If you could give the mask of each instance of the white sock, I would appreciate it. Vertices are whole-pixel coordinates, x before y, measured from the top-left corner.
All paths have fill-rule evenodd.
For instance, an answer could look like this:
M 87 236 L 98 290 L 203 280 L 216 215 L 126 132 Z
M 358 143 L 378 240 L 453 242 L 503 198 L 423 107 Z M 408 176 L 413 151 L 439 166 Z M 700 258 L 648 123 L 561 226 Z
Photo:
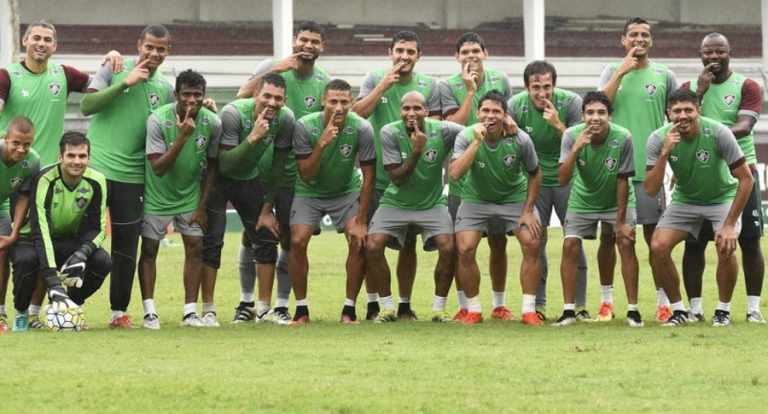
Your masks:
M 196 313 L 197 307 L 197 303 L 193 303 L 195 302 L 191 303 L 186 303 L 183 308 L 184 310 L 184 315 L 187 315 L 192 313 Z
M 124 315 L 124 313 L 125 312 L 121 311 L 112 310 L 112 320 L 118 319 Z
M 729 302 L 721 302 L 719 301 L 716 309 L 728 312 L 730 312 L 730 307 L 731 303 Z
M 157 314 L 154 301 L 153 299 L 147 299 L 142 302 L 145 316 L 146 315 L 153 314 Z M 114 317 L 114 312 L 113 314 L 113 319 Z
M 296 307 L 305 306 L 303 307 L 308 307 L 308 299 L 305 299 L 307 298 L 299 300 L 297 299 L 295 303 L 296 305 Z
M 41 306 L 35 305 L 29 305 L 28 310 L 28 314 L 31 316 L 39 315 L 40 307 Z
M 435 295 L 433 299 L 433 301 L 432 310 L 436 312 L 442 312 L 445 310 L 447 299 L 447 297 L 443 297 Z
M 505 291 L 498 292 L 493 290 L 492 294 L 492 298 L 493 308 L 502 307 L 500 306 L 505 306 Z
M 375 302 L 377 302 L 379 298 L 379 294 L 377 293 L 367 293 L 368 303 Z
M 565 312 L 566 311 L 571 310 L 571 311 L 575 311 L 575 303 L 565 303 L 563 308 Z
M 241 292 L 240 297 L 241 302 L 249 303 L 253 303 L 255 301 L 255 297 L 254 292 Z
M 638 305 L 636 304 L 628 304 L 627 306 L 627 310 L 630 311 L 638 311 Z
M 287 308 L 289 304 L 289 299 L 287 298 L 282 298 L 278 297 L 276 301 L 276 307 L 281 308 L 279 307 L 286 308 Z
M 407 297 L 400 296 L 399 299 L 399 303 L 410 303 L 410 299 L 411 298 Z
M 523 294 L 522 301 L 522 314 L 533 312 L 535 312 L 535 303 L 536 295 L 527 294 Z
M 457 296 L 460 309 L 467 309 L 467 298 L 463 290 L 457 290 Z
M 761 297 L 759 296 L 747 296 L 747 307 L 748 313 L 754 312 L 756 311 L 760 311 L 760 307 Z
M 479 295 L 475 295 L 477 296 L 471 298 L 467 298 L 467 304 L 468 308 L 467 308 L 469 312 L 480 313 L 482 312 L 480 300 Z
M 6 306 L 4 305 L 0 305 L 0 314 L 6 314 Z
M 353 299 L 346 298 L 344 301 L 344 306 L 348 306 L 355 307 L 356 301 Z
M 613 286 L 611 285 L 601 285 L 601 294 L 602 302 L 605 303 L 609 304 L 613 304 Z
M 656 290 L 657 302 L 657 306 L 670 306 L 670 303 L 668 298 L 663 288 L 659 288 Z
M 691 312 L 695 314 L 702 314 L 704 313 L 702 305 L 702 298 L 700 297 L 692 297 L 694 298 L 690 298 L 689 304 L 690 303 Z
M 679 301 L 674 303 L 671 303 L 671 307 L 672 311 L 684 311 L 686 310 L 684 304 L 682 300 Z
M 214 303 L 204 303 L 202 304 L 202 308 L 203 314 L 205 314 L 211 312 L 215 314 L 216 312 L 216 307 Z
M 386 311 L 394 311 L 395 308 L 392 296 L 391 295 L 389 296 L 385 296 L 387 297 L 381 296 L 379 298 L 380 307 Z

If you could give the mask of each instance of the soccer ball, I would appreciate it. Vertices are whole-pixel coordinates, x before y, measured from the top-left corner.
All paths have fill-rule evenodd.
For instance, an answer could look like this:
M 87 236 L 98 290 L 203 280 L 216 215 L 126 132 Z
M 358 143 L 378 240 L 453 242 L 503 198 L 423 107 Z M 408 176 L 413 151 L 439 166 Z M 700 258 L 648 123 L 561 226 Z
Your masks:
M 53 331 L 62 332 L 77 332 L 81 330 L 84 323 L 84 319 L 82 315 L 82 311 L 79 309 L 69 309 L 62 311 L 55 311 L 52 307 L 48 306 L 46 310 L 46 320 L 48 328 Z

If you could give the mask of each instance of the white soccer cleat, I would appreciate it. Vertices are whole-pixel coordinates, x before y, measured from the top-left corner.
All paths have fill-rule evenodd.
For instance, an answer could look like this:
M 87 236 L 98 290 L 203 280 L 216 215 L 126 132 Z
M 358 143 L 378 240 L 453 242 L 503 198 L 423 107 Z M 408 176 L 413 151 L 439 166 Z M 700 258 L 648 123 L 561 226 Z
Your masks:
M 144 316 L 143 322 L 142 326 L 147 329 L 154 330 L 159 330 L 160 328 L 160 323 L 159 318 L 157 314 L 151 313 L 153 314 L 148 314 Z
M 199 316 L 194 312 L 184 315 L 181 325 L 188 327 L 194 327 L 196 328 L 204 326 L 203 322 Z
M 214 312 L 207 312 L 202 315 L 201 321 L 203 325 L 203 327 L 220 327 L 220 325 L 218 321 L 217 320 L 216 313 Z

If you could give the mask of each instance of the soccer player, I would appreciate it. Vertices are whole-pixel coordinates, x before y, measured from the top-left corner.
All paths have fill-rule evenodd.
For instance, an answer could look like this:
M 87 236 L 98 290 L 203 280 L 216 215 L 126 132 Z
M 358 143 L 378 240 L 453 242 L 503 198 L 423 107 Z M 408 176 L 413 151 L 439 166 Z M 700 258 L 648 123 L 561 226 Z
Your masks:
M 439 118 L 441 114 L 440 94 L 436 80 L 415 71 L 415 67 L 422 54 L 422 43 L 417 34 L 410 31 L 399 31 L 393 37 L 387 52 L 392 64 L 391 68 L 374 71 L 366 75 L 352 110 L 370 121 L 374 130 L 376 145 L 376 192 L 367 217 L 372 217 L 378 206 L 378 201 L 383 195 L 390 182 L 389 174 L 384 170 L 381 144 L 379 132 L 387 124 L 400 120 L 400 104 L 403 96 L 410 91 L 419 91 L 426 99 L 429 116 Z M 410 231 L 398 255 L 397 273 L 400 300 L 398 307 L 398 319 L 416 319 L 416 315 L 411 308 L 410 301 L 416 270 L 416 234 Z M 375 319 L 375 313 L 369 312 L 366 319 Z
M 321 101 L 324 89 L 330 78 L 325 70 L 315 65 L 315 61 L 322 53 L 326 45 L 324 28 L 313 22 L 304 22 L 299 25 L 294 38 L 293 50 L 294 54 L 281 61 L 268 59 L 258 66 L 252 78 L 238 91 L 238 97 L 250 98 L 260 79 L 270 73 L 278 73 L 285 81 L 285 106 L 291 109 L 296 120 L 308 114 L 322 110 Z M 289 217 L 297 173 L 295 157 L 291 148 L 283 172 L 273 172 L 272 161 L 274 154 L 274 146 L 270 146 L 261 160 L 261 181 L 274 187 L 274 200 L 266 200 L 262 209 L 260 233 L 277 221 L 280 237 L 280 252 L 277 263 L 277 296 L 273 316 L 276 321 L 287 323 L 292 321 L 288 310 L 288 302 L 291 289 L 291 281 L 287 271 L 288 251 L 290 244 L 290 228 Z M 240 321 L 252 320 L 255 315 L 254 286 L 256 278 L 256 271 L 271 281 L 275 272 L 275 263 L 257 263 L 254 269 L 254 249 L 265 251 L 268 256 L 276 247 L 268 234 L 256 241 L 248 241 L 244 233 L 245 243 L 240 246 L 240 267 L 241 301 L 236 309 L 234 319 Z M 263 288 L 265 293 L 271 291 L 271 285 Z
M 756 82 L 732 71 L 729 66 L 730 56 L 730 46 L 727 38 L 719 33 L 712 33 L 705 36 L 702 42 L 700 52 L 704 67 L 696 82 L 686 83 L 681 87 L 694 91 L 699 98 L 701 115 L 721 122 L 730 128 L 743 152 L 754 181 L 754 186 L 742 213 L 741 230 L 738 241 L 741 249 L 747 298 L 747 321 L 757 323 L 767 323 L 760 310 L 760 299 L 764 274 L 764 260 L 760 240 L 763 234 L 763 214 L 758 170 L 753 138 L 753 130 L 763 106 L 762 90 Z M 686 240 L 683 260 L 683 277 L 690 304 L 691 321 L 704 320 L 701 297 L 702 276 L 705 263 L 704 253 L 708 242 L 713 239 L 710 225 L 704 225 L 698 239 L 690 238 Z
M 672 249 L 689 236 L 698 237 L 704 219 L 712 222 L 718 255 L 717 281 L 719 293 L 719 301 L 713 319 L 713 326 L 730 326 L 730 302 L 735 285 L 738 269 L 734 254 L 740 229 L 740 216 L 752 190 L 753 180 L 744 155 L 730 129 L 717 121 L 700 116 L 698 95 L 688 90 L 679 90 L 669 96 L 668 115 L 671 123 L 653 132 L 648 141 L 647 156 L 648 170 L 644 184 L 648 193 L 654 195 L 662 188 L 665 168 L 669 165 L 674 173 L 677 181 L 672 196 L 672 201 L 663 214 L 653 235 L 651 246 L 651 264 L 654 275 L 668 294 L 673 313 L 665 323 L 666 327 L 684 325 L 688 320 L 688 314 L 682 301 L 679 288 L 679 277 L 671 256 Z
M 9 272 L 7 264 L 8 253 L 19 237 L 19 232 L 27 215 L 29 203 L 29 193 L 32 181 L 39 171 L 40 165 L 38 153 L 31 148 L 34 137 L 34 126 L 30 120 L 23 116 L 18 116 L 9 123 L 6 135 L 0 143 L 0 199 L 0 203 L 3 207 L 0 211 L 0 262 L 2 266 L 0 276 L 0 333 L 8 328 L 7 314 L 5 304 Z M 12 197 L 14 201 L 14 211 L 12 215 L 9 207 Z
M 564 302 L 564 314 L 556 321 L 555 326 L 565 326 L 577 321 L 575 298 L 579 256 L 583 254 L 582 239 L 595 239 L 598 223 L 600 223 L 602 233 L 613 232 L 621 255 L 623 277 L 628 299 L 627 323 L 632 327 L 643 327 L 643 322 L 638 307 L 638 262 L 634 247 L 636 221 L 629 179 L 634 173 L 634 168 L 631 137 L 628 130 L 610 122 L 612 109 L 610 100 L 601 92 L 588 92 L 583 101 L 583 122 L 566 130 L 563 135 L 558 181 L 565 186 L 572 182 L 564 225 L 565 230 L 561 266 Z M 598 264 L 601 276 L 613 270 L 612 263 L 601 261 L 598 254 Z M 608 244 L 613 249 L 613 239 L 601 237 L 601 245 Z M 611 305 L 609 318 L 613 317 Z M 570 180 L 576 171 L 575 178 Z
M 231 202 L 240 217 L 249 246 L 260 242 L 262 248 L 250 247 L 256 253 L 255 259 L 258 264 L 271 266 L 259 266 L 259 302 L 255 309 L 255 317 L 259 320 L 265 320 L 269 314 L 275 263 L 277 259 L 277 238 L 266 230 L 260 235 L 257 231 L 257 221 L 266 199 L 274 199 L 273 193 L 269 195 L 260 178 L 269 173 L 261 169 L 259 162 L 268 150 L 279 151 L 273 166 L 281 171 L 290 146 L 294 128 L 294 117 L 292 111 L 285 106 L 286 83 L 279 74 L 270 73 L 263 77 L 252 98 L 239 99 L 225 106 L 221 113 L 222 131 L 217 182 L 207 204 L 208 228 L 204 235 L 203 255 L 204 271 L 203 286 L 214 284 L 220 263 L 225 231 L 227 202 Z M 254 307 L 247 302 L 245 308 L 236 313 L 234 322 L 241 322 L 253 319 Z M 203 307 L 212 306 L 212 298 L 203 297 Z M 268 240 L 262 241 L 265 236 Z
M 434 272 L 435 292 L 432 321 L 441 322 L 452 319 L 445 312 L 446 298 L 453 274 L 454 243 L 453 236 L 453 221 L 448 210 L 443 192 L 443 163 L 452 150 L 456 136 L 464 127 L 449 121 L 440 121 L 428 118 L 428 110 L 426 100 L 420 92 L 410 91 L 402 97 L 400 109 L 402 120 L 385 125 L 380 134 L 384 167 L 391 180 L 370 223 L 369 234 L 366 241 L 366 271 L 379 289 L 379 300 L 382 309 L 375 322 L 392 322 L 397 320 L 390 287 L 390 271 L 384 252 L 386 246 L 393 238 L 401 249 L 409 231 L 421 232 L 425 250 L 438 250 L 439 256 Z
M 122 70 L 114 74 L 111 65 L 104 65 L 93 79 L 81 103 L 81 110 L 86 115 L 93 114 L 87 134 L 93 145 L 93 166 L 107 177 L 108 192 L 107 203 L 110 213 L 112 235 L 111 253 L 115 263 L 110 282 L 110 302 L 112 313 L 110 328 L 130 328 L 132 324 L 130 318 L 126 313 L 132 289 L 136 264 L 136 254 L 142 221 L 145 177 L 145 148 L 147 117 L 155 110 L 168 103 L 173 101 L 173 88 L 158 69 L 170 52 L 171 46 L 171 36 L 164 26 L 151 25 L 144 28 L 137 41 L 138 57 L 127 62 Z
M 309 323 L 310 317 L 307 296 L 307 276 L 308 272 L 307 249 L 311 237 L 325 213 L 330 216 L 338 232 L 344 232 L 348 245 L 346 295 L 341 321 L 347 323 L 356 321 L 354 310 L 356 299 L 363 282 L 364 262 L 363 251 L 367 229 L 367 213 L 373 192 L 375 176 L 375 148 L 371 124 L 360 116 L 350 111 L 352 107 L 351 87 L 345 80 L 335 79 L 327 84 L 322 99 L 323 111 L 307 115 L 298 121 L 294 132 L 293 143 L 299 171 L 290 217 L 291 229 L 291 244 L 288 267 L 291 276 L 296 302 L 293 324 L 300 325 Z M 357 159 L 362 171 L 362 184 L 355 165 Z
M 520 278 L 523 293 L 522 322 L 529 325 L 542 325 L 541 321 L 535 313 L 535 296 L 539 279 L 539 237 L 541 225 L 534 205 L 541 183 L 541 172 L 533 143 L 526 133 L 518 129 L 507 112 L 507 103 L 505 97 L 494 90 L 481 97 L 477 111 L 478 123 L 464 129 L 456 139 L 449 174 L 454 180 L 460 180 L 466 175 L 463 185 L 462 202 L 458 211 L 455 226 L 459 276 L 467 298 L 468 310 L 461 322 L 465 324 L 475 324 L 483 321 L 479 294 L 480 275 L 476 258 L 477 247 L 483 233 L 488 233 L 488 227 L 492 219 L 502 222 L 506 233 L 516 234 L 523 253 Z M 491 244 L 492 250 L 497 244 Z
M 77 308 L 100 287 L 111 268 L 111 261 L 107 252 L 100 247 L 106 236 L 106 181 L 102 174 L 89 167 L 90 147 L 89 141 L 83 134 L 76 132 L 65 132 L 60 141 L 60 162 L 43 169 L 27 193 L 29 179 L 22 186 L 21 193 L 30 196 L 28 223 L 20 230 L 20 235 L 12 249 L 11 258 L 14 274 L 14 305 L 16 312 L 14 331 L 27 331 L 27 310 L 35 287 L 38 272 L 42 272 L 50 300 L 55 308 Z M 59 267 L 63 280 L 58 279 Z
M 185 70 L 177 76 L 175 89 L 176 103 L 167 104 L 154 112 L 147 121 L 146 154 L 146 192 L 142 230 L 142 242 L 139 263 L 139 277 L 145 314 L 144 327 L 150 329 L 160 329 L 160 323 L 154 301 L 154 290 L 156 278 L 156 258 L 160 242 L 165 236 L 167 226 L 173 221 L 175 230 L 181 233 L 185 250 L 184 269 L 184 280 L 185 300 L 182 325 L 194 327 L 218 327 L 214 308 L 204 308 L 202 319 L 197 312 L 197 299 L 202 277 L 202 261 L 203 229 L 206 217 L 206 201 L 215 180 L 217 165 L 216 161 L 221 133 L 221 122 L 215 113 L 202 106 L 206 88 L 206 81 L 200 74 L 191 70 Z M 212 302 L 212 286 L 203 286 L 203 297 Z
M 642 184 L 645 177 L 646 143 L 650 133 L 665 124 L 665 112 L 668 96 L 677 89 L 677 82 L 674 74 L 665 66 L 650 60 L 650 54 L 653 44 L 650 24 L 642 18 L 631 18 L 625 25 L 620 41 L 627 53 L 622 62 L 609 65 L 605 68 L 601 76 L 598 89 L 604 92 L 610 99 L 614 110 L 611 121 L 628 129 L 632 137 L 635 168 L 633 183 L 636 205 L 637 223 L 643 225 L 644 241 L 649 245 L 655 227 L 666 205 L 664 192 L 660 191 L 653 197 L 646 193 Z M 657 291 L 657 320 L 664 321 L 670 316 L 669 301 L 659 282 L 654 280 Z M 612 284 L 602 286 L 603 302 L 612 295 Z M 615 250 L 611 249 L 610 262 L 615 264 Z
M 456 43 L 455 58 L 461 66 L 461 72 L 439 84 L 443 115 L 445 119 L 464 125 L 472 125 L 477 122 L 476 109 L 481 97 L 493 90 L 501 93 L 507 100 L 511 95 L 509 80 L 504 73 L 484 66 L 484 62 L 488 56 L 484 41 L 478 33 L 468 32 L 459 37 Z M 512 312 L 505 305 L 505 294 L 507 266 L 506 247 L 506 234 L 496 234 L 495 229 L 501 229 L 501 226 L 489 226 L 488 245 L 497 244 L 497 248 L 491 248 L 490 269 L 493 297 L 493 306 L 492 317 L 496 319 L 508 320 L 513 317 Z M 448 209 L 454 222 L 461 200 L 461 183 L 454 180 L 449 177 Z M 461 282 L 456 273 L 457 293 L 460 310 L 455 316 L 458 321 L 466 314 L 466 296 L 461 288 Z M 439 292 L 438 295 L 446 296 L 450 287 L 448 283 L 445 292 Z
M 508 102 L 508 111 L 517 125 L 529 135 L 534 144 L 542 173 L 542 186 L 535 204 L 540 215 L 542 225 L 540 255 L 541 274 L 536 301 L 536 312 L 542 320 L 546 320 L 546 285 L 549 267 L 546 253 L 547 231 L 553 210 L 562 224 L 564 222 L 570 189 L 570 183 L 561 184 L 558 180 L 558 164 L 562 136 L 566 129 L 581 122 L 581 98 L 578 94 L 556 87 L 557 71 L 551 63 L 544 61 L 533 61 L 526 66 L 523 74 L 525 90 L 513 96 Z M 587 267 L 583 247 L 579 254 L 576 301 L 576 314 L 579 319 L 591 319 L 586 308 Z M 611 243 L 609 253 L 614 249 Z M 601 258 L 606 254 L 601 250 Z

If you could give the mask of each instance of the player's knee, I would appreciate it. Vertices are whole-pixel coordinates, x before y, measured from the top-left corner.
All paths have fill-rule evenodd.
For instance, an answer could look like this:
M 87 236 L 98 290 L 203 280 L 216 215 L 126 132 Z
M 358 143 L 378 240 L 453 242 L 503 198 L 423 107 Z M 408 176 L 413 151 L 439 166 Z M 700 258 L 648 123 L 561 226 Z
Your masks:
M 540 250 L 540 245 L 539 240 L 531 237 L 521 241 L 521 249 L 524 256 L 529 257 L 538 257 Z
M 457 254 L 459 261 L 463 264 L 468 264 L 474 262 L 476 257 L 477 246 L 469 243 L 457 243 Z
M 443 237 L 439 237 L 441 236 L 436 237 L 436 243 L 439 255 L 445 257 L 449 257 L 455 255 L 455 245 L 453 235 Z
M 580 246 L 580 240 L 574 237 L 569 237 L 564 240 L 563 247 L 563 255 L 571 257 L 575 257 L 579 254 Z
M 384 256 L 385 241 L 381 237 L 377 237 L 377 235 L 369 235 L 366 240 L 365 251 L 366 257 L 377 258 Z
M 635 242 L 629 238 L 623 237 L 616 240 L 616 244 L 618 248 L 621 253 L 629 253 L 634 251 L 634 248 Z
M 651 254 L 654 256 L 665 256 L 671 253 L 672 246 L 670 242 L 659 237 L 652 237 L 650 245 Z
M 498 251 L 506 249 L 507 239 L 505 235 L 488 235 L 488 244 L 491 249 L 498 249 L 495 251 Z
M 753 238 L 739 238 L 738 241 L 740 248 L 742 252 L 743 256 L 748 256 L 754 257 L 762 254 L 760 239 L 758 236 Z
M 112 268 L 112 261 L 110 255 L 103 249 L 97 249 L 91 256 L 87 264 L 90 271 L 96 276 L 103 279 L 111 272 Z
M 299 232 L 294 232 L 291 236 L 291 250 L 302 251 L 306 251 L 311 235 L 307 236 L 303 234 L 299 234 Z
M 617 240 L 613 231 L 602 231 L 600 235 L 600 244 L 604 247 L 613 247 Z
M 184 240 L 185 254 L 189 257 L 195 257 L 202 258 L 203 245 L 202 238 L 198 237 L 191 237 Z
M 278 253 L 277 244 L 265 243 L 256 243 L 254 246 L 254 259 L 257 264 L 275 264 L 277 261 Z

